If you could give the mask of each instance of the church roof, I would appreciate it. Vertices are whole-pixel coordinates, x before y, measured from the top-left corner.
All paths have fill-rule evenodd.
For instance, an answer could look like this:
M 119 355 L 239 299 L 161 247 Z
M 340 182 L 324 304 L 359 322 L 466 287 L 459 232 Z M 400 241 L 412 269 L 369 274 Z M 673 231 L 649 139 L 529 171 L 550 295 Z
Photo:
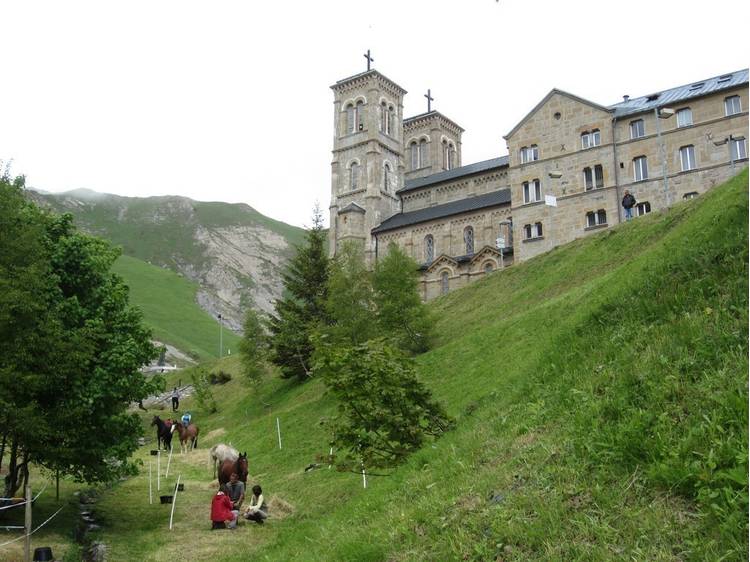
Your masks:
M 654 93 L 649 95 L 631 99 L 609 106 L 615 113 L 615 117 L 619 117 L 652 110 L 655 108 L 677 103 L 740 85 L 748 83 L 748 69 L 741 70 L 702 80 L 681 86 Z
M 371 69 L 337 81 L 337 82 L 330 87 L 331 89 L 336 90 L 360 79 L 373 77 L 384 81 L 395 88 L 402 96 L 408 92 L 392 80 L 376 70 Z
M 438 120 L 442 119 L 450 126 L 452 126 L 459 134 L 466 131 L 455 122 L 436 110 L 431 110 L 431 111 L 403 119 L 403 124 L 405 128 L 422 121 L 437 119 Z
M 399 213 L 387 219 L 372 230 L 372 235 L 428 221 L 485 208 L 507 204 L 511 201 L 510 189 L 503 189 L 497 191 L 473 197 L 466 198 L 451 202 L 404 213 Z
M 350 212 L 366 213 L 366 210 L 361 206 L 355 202 L 351 202 L 339 211 L 338 212 L 339 215 Z
M 507 167 L 509 162 L 508 156 L 503 156 L 498 158 L 482 161 L 437 173 L 424 177 L 407 180 L 404 187 L 397 191 L 397 193 L 404 193 L 416 189 L 451 180 L 461 177 L 486 171 L 494 168 Z

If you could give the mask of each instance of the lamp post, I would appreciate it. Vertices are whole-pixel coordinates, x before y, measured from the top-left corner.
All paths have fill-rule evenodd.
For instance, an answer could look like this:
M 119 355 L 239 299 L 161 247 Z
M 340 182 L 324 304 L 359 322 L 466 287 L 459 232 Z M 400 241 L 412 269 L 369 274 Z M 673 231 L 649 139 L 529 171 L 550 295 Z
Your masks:
M 666 147 L 662 139 L 659 119 L 667 119 L 673 116 L 675 112 L 669 108 L 661 108 L 655 107 L 654 110 L 656 125 L 657 136 L 662 154 L 662 165 L 664 186 L 666 206 L 669 207 L 670 203 L 670 197 L 668 187 L 667 164 Z
M 218 318 L 220 327 L 220 341 L 219 358 L 221 359 L 223 355 L 223 319 L 221 314 L 218 314 Z

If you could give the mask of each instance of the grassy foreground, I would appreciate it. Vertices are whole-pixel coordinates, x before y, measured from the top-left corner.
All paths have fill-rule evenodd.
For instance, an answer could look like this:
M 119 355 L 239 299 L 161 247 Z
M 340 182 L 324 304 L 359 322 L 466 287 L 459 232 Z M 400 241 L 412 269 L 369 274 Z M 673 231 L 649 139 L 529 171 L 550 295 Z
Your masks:
M 197 284 L 167 269 L 154 266 L 133 257 L 122 255 L 114 265 L 113 271 L 123 277 L 130 290 L 131 302 L 142 310 L 146 324 L 152 328 L 154 336 L 157 340 L 168 343 L 187 353 L 204 360 L 217 357 L 219 350 L 219 326 L 217 321 L 199 307 L 196 301 Z M 239 337 L 226 327 L 223 331 L 224 350 L 237 348 Z
M 168 531 L 168 506 L 148 505 L 148 464 L 139 476 L 120 483 L 106 493 L 98 507 L 111 560 L 394 560 L 747 560 L 747 406 L 748 176 L 746 171 L 727 184 L 665 213 L 651 214 L 500 272 L 434 303 L 439 341 L 433 350 L 417 358 L 421 376 L 458 422 L 456 429 L 419 452 L 389 477 L 370 476 L 364 489 L 361 475 L 338 473 L 324 465 L 305 473 L 305 468 L 329 448 L 320 420 L 333 413 L 335 404 L 317 379 L 300 386 L 271 376 L 255 389 L 242 382 L 235 358 L 222 361 L 221 368 L 234 374 L 232 382 L 213 388 L 220 412 L 209 416 L 188 402 L 202 431 L 198 452 L 173 457 L 167 485 L 172 485 L 179 474 L 187 489 L 176 498 L 174 530 Z M 228 441 L 249 453 L 251 478 L 272 498 L 271 519 L 266 526 L 246 525 L 234 532 L 209 530 L 208 515 L 213 486 L 206 460 L 209 445 Z M 146 446 L 138 455 L 146 464 L 150 458 Z M 281 425 L 282 449 L 277 442 L 276 421 Z

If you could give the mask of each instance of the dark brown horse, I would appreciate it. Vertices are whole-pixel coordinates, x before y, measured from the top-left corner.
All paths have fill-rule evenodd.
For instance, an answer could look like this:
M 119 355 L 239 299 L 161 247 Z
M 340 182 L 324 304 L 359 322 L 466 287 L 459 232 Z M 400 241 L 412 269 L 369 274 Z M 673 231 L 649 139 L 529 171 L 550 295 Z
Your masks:
M 199 429 L 197 425 L 191 423 L 186 427 L 182 422 L 175 422 L 173 426 L 173 432 L 175 428 L 178 432 L 181 446 L 181 452 L 188 452 L 197 447 Z
M 243 482 L 246 486 L 247 482 L 248 472 L 248 467 L 247 452 L 240 454 L 236 461 L 224 460 L 220 466 L 218 478 L 221 486 L 229 482 L 232 473 L 237 473 L 239 480 Z
M 165 450 L 167 450 L 171 448 L 172 433 L 171 420 L 167 420 L 169 424 L 162 420 L 156 415 L 152 418 L 151 426 L 157 426 L 156 434 L 157 432 L 157 448 L 158 450 L 163 442 Z

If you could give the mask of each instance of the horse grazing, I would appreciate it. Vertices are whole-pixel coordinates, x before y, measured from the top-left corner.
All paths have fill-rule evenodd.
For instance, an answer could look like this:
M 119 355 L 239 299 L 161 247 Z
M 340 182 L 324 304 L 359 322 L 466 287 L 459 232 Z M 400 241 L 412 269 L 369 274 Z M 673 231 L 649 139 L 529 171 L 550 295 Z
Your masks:
M 227 459 L 234 462 L 238 459 L 239 455 L 238 451 L 229 445 L 221 443 L 216 445 L 215 445 L 210 449 L 208 461 L 213 464 L 213 475 L 215 479 L 217 476 L 217 466 Z
M 169 420 L 169 424 L 164 421 L 157 415 L 152 418 L 151 426 L 156 426 L 157 442 L 157 449 L 161 448 L 161 444 L 163 444 L 165 449 L 166 450 L 171 448 L 172 433 L 171 420 Z
M 247 453 L 246 452 L 239 455 L 236 461 L 225 460 L 221 463 L 218 477 L 219 483 L 222 486 L 229 482 L 232 473 L 237 473 L 239 480 L 247 485 L 248 469 Z
M 181 447 L 181 452 L 186 452 L 197 447 L 199 429 L 197 425 L 191 423 L 187 427 L 181 422 L 175 422 L 173 425 L 173 431 L 174 429 L 178 430 Z M 189 440 L 191 444 L 187 444 Z

